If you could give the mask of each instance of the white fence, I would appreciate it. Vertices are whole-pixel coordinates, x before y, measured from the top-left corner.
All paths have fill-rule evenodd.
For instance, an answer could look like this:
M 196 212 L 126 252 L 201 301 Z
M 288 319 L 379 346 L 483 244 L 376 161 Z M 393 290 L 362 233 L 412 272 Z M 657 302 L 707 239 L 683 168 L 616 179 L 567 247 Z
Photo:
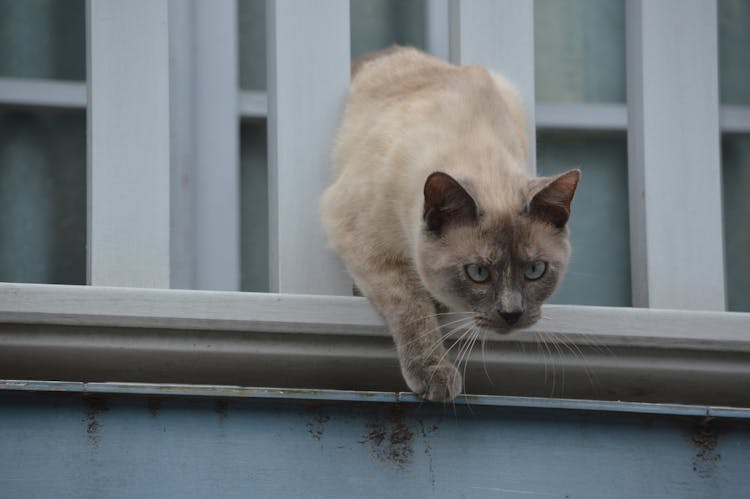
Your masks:
M 237 120 L 243 115 L 264 115 L 263 97 L 236 90 L 236 65 L 213 62 L 237 60 L 224 54 L 236 52 L 236 5 L 231 1 L 206 4 L 162 1 L 90 1 L 89 17 L 90 175 L 90 283 L 168 288 L 168 278 L 201 289 L 238 289 Z M 719 141 L 719 126 L 750 131 L 747 111 L 725 109 L 726 120 L 719 120 L 716 2 L 699 1 L 627 2 L 628 108 L 615 105 L 534 106 L 533 1 L 433 1 L 427 5 L 431 50 L 445 54 L 447 43 L 452 61 L 463 63 L 480 63 L 507 74 L 519 87 L 529 112 L 531 137 L 536 128 L 628 129 L 633 302 L 642 307 L 723 310 L 724 298 Z M 320 2 L 277 0 L 267 4 L 270 212 L 271 290 L 282 292 L 347 295 L 350 282 L 325 246 L 316 205 L 329 176 L 329 150 L 346 91 L 349 68 L 349 5 L 347 0 Z M 192 203 L 179 204 L 185 195 L 176 188 L 184 161 L 192 161 L 195 184 Z M 169 259 L 165 252 L 181 229 L 193 232 L 193 250 L 177 243 Z M 171 197 L 171 232 L 161 205 Z M 133 41 L 150 37 L 144 55 Z M 125 169 L 110 166 L 112 161 L 138 162 Z M 144 74 L 144 80 L 123 79 L 124 74 Z M 172 196 L 166 181 L 172 164 Z M 124 82 L 140 84 L 128 92 Z M 129 194 L 104 191 L 108 186 Z M 176 251 L 193 252 L 183 258 Z
M 168 301 L 157 320 L 198 321 L 202 327 L 232 323 L 234 315 L 266 332 L 274 317 L 259 322 L 241 310 L 269 310 L 282 315 L 265 297 L 219 293 L 150 292 L 114 291 L 107 287 L 237 290 L 240 285 L 238 123 L 242 118 L 267 118 L 269 143 L 270 259 L 271 291 L 287 294 L 348 295 L 351 281 L 326 245 L 319 219 L 318 199 L 329 178 L 329 152 L 349 82 L 349 1 L 267 0 L 268 95 L 237 89 L 237 6 L 235 0 L 88 0 L 87 5 L 87 84 L 0 78 L 0 102 L 13 105 L 88 108 L 88 279 L 92 287 L 83 292 L 51 286 L 0 285 L 0 322 L 35 322 L 70 324 L 127 325 Z M 519 87 L 529 112 L 531 137 L 537 129 L 627 131 L 629 140 L 629 176 L 633 304 L 643 307 L 721 311 L 725 308 L 719 144 L 721 132 L 750 133 L 750 109 L 719 107 L 716 0 L 627 0 L 627 104 L 534 104 L 534 14 L 531 0 L 428 0 L 428 49 L 460 63 L 480 63 L 507 74 Z M 551 308 L 539 331 L 563 333 L 584 345 L 586 334 L 625 338 L 645 337 L 659 345 L 713 345 L 717 351 L 744 351 L 750 344 L 742 333 L 750 330 L 747 314 L 712 313 L 685 315 L 567 306 Z M 345 319 L 332 319 L 342 331 L 364 322 L 370 329 L 382 326 L 361 299 L 296 297 L 290 301 L 302 307 L 292 313 L 295 324 L 318 324 L 328 302 L 331 311 L 352 310 Z M 110 298 L 119 302 L 110 315 L 96 312 Z M 707 371 L 736 369 L 713 358 Z M 179 305 L 187 299 L 190 311 Z

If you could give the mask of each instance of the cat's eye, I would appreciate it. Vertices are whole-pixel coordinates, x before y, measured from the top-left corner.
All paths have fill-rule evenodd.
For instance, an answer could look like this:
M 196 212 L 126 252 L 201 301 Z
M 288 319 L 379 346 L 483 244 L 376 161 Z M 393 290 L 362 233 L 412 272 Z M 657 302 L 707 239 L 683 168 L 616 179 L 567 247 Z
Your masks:
M 490 278 L 490 274 L 488 269 L 485 265 L 471 263 L 465 266 L 465 271 L 468 276 L 471 280 L 475 282 L 480 283 L 486 282 Z
M 547 269 L 547 263 L 541 260 L 537 260 L 529 264 L 524 274 L 527 280 L 536 280 L 542 277 Z

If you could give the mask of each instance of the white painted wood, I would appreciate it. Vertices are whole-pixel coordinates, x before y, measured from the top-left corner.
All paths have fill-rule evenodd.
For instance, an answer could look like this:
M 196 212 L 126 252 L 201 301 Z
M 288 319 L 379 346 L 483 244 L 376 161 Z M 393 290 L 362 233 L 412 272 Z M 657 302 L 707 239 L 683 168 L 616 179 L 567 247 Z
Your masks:
M 4 105 L 60 108 L 83 109 L 86 105 L 86 84 L 82 82 L 59 81 L 40 79 L 0 78 L 0 104 Z
M 263 331 L 341 335 L 388 336 L 383 320 L 365 298 L 357 297 L 146 289 L 0 283 L 0 323 L 34 323 L 87 326 L 138 327 L 248 331 Z M 543 319 L 530 329 L 507 336 L 488 335 L 489 342 L 537 342 L 534 333 L 561 334 L 580 344 L 592 345 L 592 338 L 606 338 L 606 344 L 667 346 L 676 344 L 750 351 L 750 313 L 549 305 L 544 308 Z
M 450 57 L 450 41 L 449 0 L 427 0 L 426 5 L 426 45 L 427 51 L 436 56 L 448 60 Z
M 364 298 L 296 295 L 16 284 L 0 283 L 0 364 L 6 379 L 75 379 L 327 388 L 358 387 L 365 390 L 403 390 L 395 348 L 381 318 Z M 481 393 L 549 396 L 563 393 L 566 397 L 644 400 L 637 394 L 645 389 L 646 400 L 747 406 L 747 388 L 750 382 L 750 314 L 550 305 L 544 309 L 544 320 L 533 328 L 507 336 L 489 335 L 483 352 L 476 348 L 466 377 Z M 537 350 L 540 338 L 547 342 L 548 352 Z
M 536 148 L 534 66 L 534 21 L 532 1 L 505 0 L 450 0 L 450 53 L 452 62 L 462 64 L 481 64 L 504 75 L 517 87 L 524 102 L 527 113 L 529 141 L 529 168 L 532 173 L 536 173 Z
M 170 24 L 172 174 L 171 187 L 171 284 L 173 288 L 190 289 L 238 290 L 240 275 L 239 234 L 239 162 L 236 15 L 236 0 L 230 0 L 208 3 L 195 0 L 169 0 Z
M 665 0 L 661 1 L 629 0 L 627 7 L 627 58 L 629 122 L 629 177 L 633 305 L 659 308 L 724 310 L 724 282 L 720 168 L 717 43 L 717 9 L 715 1 L 697 0 Z
M 170 284 L 170 201 L 170 137 L 168 15 L 167 0 L 88 0 L 87 5 L 88 130 L 88 280 L 91 285 L 129 286 L 168 288 Z
M 208 1 L 195 1 L 193 82 L 194 88 L 194 173 L 193 188 L 195 272 L 195 288 L 200 289 L 223 290 L 239 290 L 240 279 L 239 121 L 238 116 L 238 78 L 237 0 Z
M 627 107 L 623 104 L 588 104 L 584 103 L 568 104 L 546 104 L 538 103 L 536 107 L 536 129 L 551 130 L 611 131 L 625 131 L 627 127 Z
M 265 92 L 241 90 L 239 94 L 239 113 L 242 119 L 265 119 L 268 113 L 268 105 L 267 96 Z
M 195 136 L 193 123 L 195 118 L 194 93 L 194 34 L 195 12 L 193 0 L 169 0 L 170 89 L 171 143 L 170 237 L 170 287 L 178 289 L 193 289 L 195 284 L 194 219 L 193 213 L 194 155 L 194 146 Z
M 328 247 L 320 219 L 320 196 L 330 180 L 330 153 L 336 129 L 342 114 L 349 80 L 350 66 L 349 2 L 345 0 L 331 0 L 324 2 L 312 2 L 301 0 L 268 0 L 266 5 L 267 17 L 268 104 L 270 232 L 270 277 L 271 291 L 319 294 L 351 294 L 351 281 L 343 267 Z

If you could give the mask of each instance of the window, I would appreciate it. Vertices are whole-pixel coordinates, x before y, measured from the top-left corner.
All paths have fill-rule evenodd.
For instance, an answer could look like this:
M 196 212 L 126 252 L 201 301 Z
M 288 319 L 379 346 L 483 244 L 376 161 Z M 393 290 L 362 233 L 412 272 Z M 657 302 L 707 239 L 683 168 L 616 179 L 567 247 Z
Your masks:
M 750 128 L 748 124 L 750 113 L 750 71 L 744 61 L 745 55 L 750 48 L 750 4 L 735 0 L 721 0 L 718 4 L 719 30 L 719 67 L 720 99 L 724 114 L 724 125 L 722 129 L 722 158 L 725 258 L 727 289 L 727 310 L 750 312 L 750 228 L 745 219 L 750 210 L 747 194 L 750 184 Z
M 748 403 L 742 384 L 750 381 L 750 317 L 733 311 L 748 310 L 748 238 L 746 190 L 750 123 L 744 62 L 750 25 L 744 2 L 583 0 L 520 2 L 431 0 L 326 2 L 238 0 L 219 3 L 150 1 L 68 3 L 15 1 L 0 3 L 0 45 L 13 56 L 0 58 L 0 305 L 0 378 L 93 379 L 393 390 L 403 389 L 393 347 L 381 320 L 363 299 L 350 296 L 351 283 L 326 247 L 317 220 L 317 199 L 328 176 L 327 152 L 346 89 L 350 56 L 396 42 L 414 44 L 462 63 L 479 62 L 506 73 L 519 87 L 531 114 L 539 175 L 581 165 L 585 177 L 572 212 L 574 255 L 567 282 L 536 328 L 512 338 L 490 338 L 468 367 L 469 392 L 736 405 Z M 88 18 L 88 69 L 83 59 L 86 14 Z M 237 289 L 275 293 L 231 293 Z M 28 282 L 78 286 L 24 285 Z
M 73 1 L 65 4 L 49 1 L 11 1 L 0 3 L 0 159 L 0 277 L 0 281 L 69 284 L 85 284 L 86 155 L 85 134 L 85 46 L 84 1 Z

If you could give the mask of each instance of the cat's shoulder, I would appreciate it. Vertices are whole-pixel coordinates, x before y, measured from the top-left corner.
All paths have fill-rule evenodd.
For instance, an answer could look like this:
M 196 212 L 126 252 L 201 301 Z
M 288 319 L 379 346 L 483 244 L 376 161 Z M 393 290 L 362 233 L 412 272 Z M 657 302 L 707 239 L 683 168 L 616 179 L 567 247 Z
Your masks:
M 394 45 L 385 49 L 364 54 L 352 60 L 352 78 L 366 80 L 377 74 L 395 70 L 404 70 L 412 72 L 429 69 L 448 69 L 452 67 L 450 63 L 412 47 Z
M 394 46 L 383 50 L 366 54 L 355 59 L 352 64 L 352 80 L 350 90 L 353 94 L 362 93 L 380 97 L 392 97 L 412 93 L 416 90 L 425 89 L 441 83 L 453 77 L 458 67 L 443 60 L 411 47 Z
M 439 89 L 450 89 L 469 95 L 484 90 L 514 98 L 518 95 L 515 87 L 502 76 L 479 65 L 458 66 L 414 48 L 395 45 L 386 49 L 365 54 L 352 61 L 352 81 L 350 90 L 354 94 L 363 93 L 379 97 L 406 95 L 422 90 Z

